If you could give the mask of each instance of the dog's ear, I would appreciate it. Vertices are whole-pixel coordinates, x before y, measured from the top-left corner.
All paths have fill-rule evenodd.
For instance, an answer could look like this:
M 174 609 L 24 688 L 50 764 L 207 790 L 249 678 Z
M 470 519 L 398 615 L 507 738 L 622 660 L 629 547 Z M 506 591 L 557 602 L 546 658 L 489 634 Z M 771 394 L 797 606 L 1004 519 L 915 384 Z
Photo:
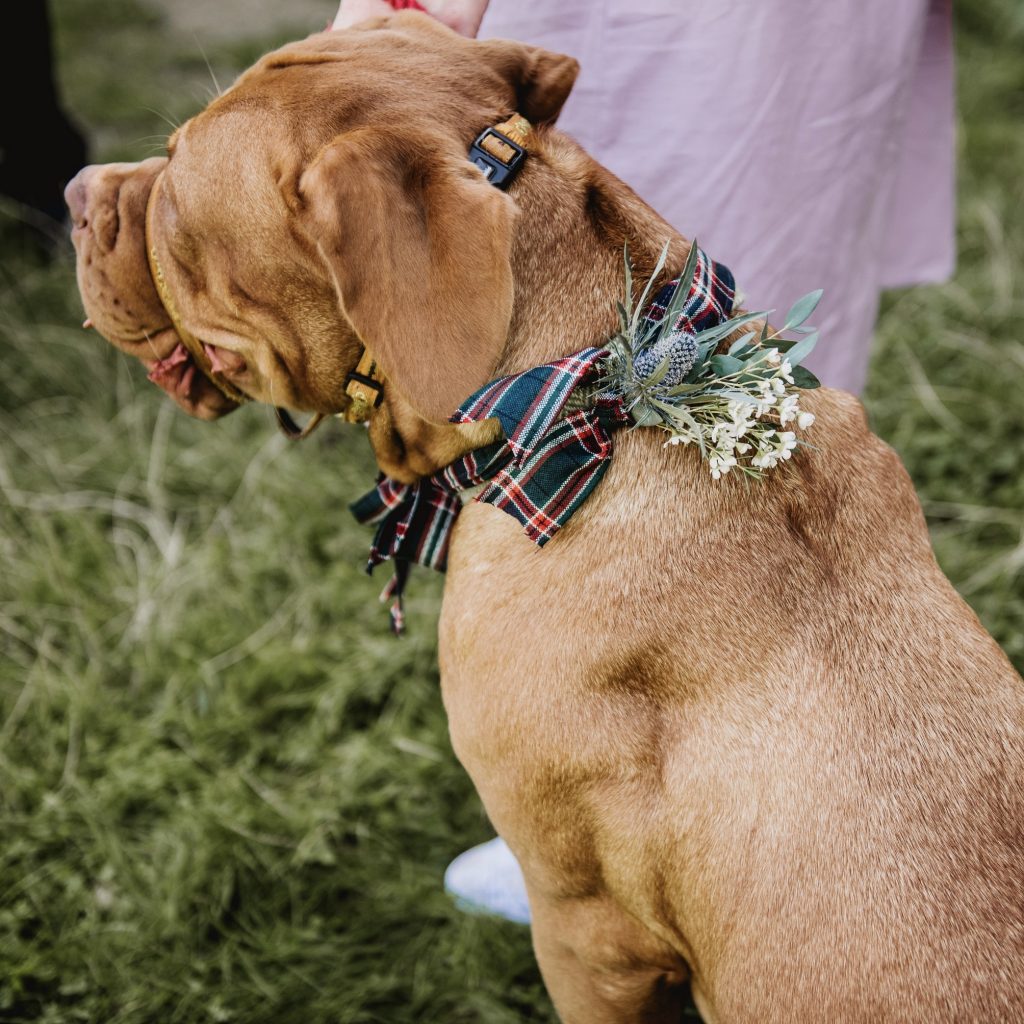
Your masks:
M 574 84 L 579 71 L 579 63 L 571 57 L 513 41 L 497 39 L 482 41 L 479 45 L 484 48 L 490 64 L 510 83 L 516 94 L 516 110 L 536 125 L 552 124 L 557 118 Z
M 303 174 L 299 183 L 300 221 L 330 268 L 343 312 L 388 379 L 420 414 L 432 422 L 445 422 L 463 400 L 490 379 L 507 337 L 512 306 L 511 237 L 514 204 L 460 154 L 446 154 L 439 140 L 413 139 L 372 130 L 348 132 L 327 146 Z

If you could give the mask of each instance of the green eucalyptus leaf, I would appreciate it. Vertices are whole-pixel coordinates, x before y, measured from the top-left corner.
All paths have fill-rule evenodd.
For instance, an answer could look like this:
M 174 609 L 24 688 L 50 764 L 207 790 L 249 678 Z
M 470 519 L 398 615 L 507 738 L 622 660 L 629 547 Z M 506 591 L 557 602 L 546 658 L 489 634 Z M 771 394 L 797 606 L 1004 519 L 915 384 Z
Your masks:
M 660 426 L 663 422 L 663 417 L 656 411 L 645 404 L 640 404 L 630 411 L 630 415 L 637 426 Z
M 744 360 L 748 366 L 753 366 L 762 362 L 767 358 L 772 346 L 764 347 L 758 344 L 748 346 L 750 350 L 744 357 Z
M 741 372 L 744 368 L 744 362 L 741 360 L 729 355 L 716 355 L 711 357 L 710 363 L 719 376 L 726 376 Z
M 755 405 L 755 399 L 750 395 L 745 392 L 732 390 L 723 390 L 718 393 L 723 399 L 737 402 L 751 407 L 752 409 Z
M 798 366 L 813 351 L 818 339 L 817 331 L 798 342 L 790 348 L 785 358 L 790 362 L 791 366 Z
M 745 371 L 736 378 L 736 384 L 743 385 L 755 384 L 764 379 L 767 375 L 763 373 L 753 372 L 746 368 Z
M 753 349 L 751 342 L 754 337 L 754 332 L 748 332 L 732 343 L 728 351 L 728 355 L 738 357 L 741 350 L 748 348 Z
M 795 386 L 802 389 L 811 390 L 820 387 L 820 381 L 813 373 L 802 366 L 795 366 L 792 372 Z
M 794 328 L 804 323 L 813 312 L 820 301 L 823 294 L 822 288 L 805 295 L 796 301 L 788 312 L 783 330 Z
M 699 342 L 711 340 L 719 341 L 734 331 L 747 324 L 766 316 L 765 312 L 753 312 L 739 316 L 697 333 L 696 337 Z

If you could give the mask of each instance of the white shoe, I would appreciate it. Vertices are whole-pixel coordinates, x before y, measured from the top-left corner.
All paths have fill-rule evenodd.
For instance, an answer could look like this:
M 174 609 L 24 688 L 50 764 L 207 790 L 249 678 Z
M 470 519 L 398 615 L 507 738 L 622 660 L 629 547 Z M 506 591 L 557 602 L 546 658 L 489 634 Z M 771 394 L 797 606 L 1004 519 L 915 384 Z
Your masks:
M 467 850 L 454 859 L 445 872 L 444 885 L 447 892 L 453 896 L 457 906 L 466 913 L 493 914 L 520 924 L 530 924 L 530 911 L 522 872 L 515 857 L 501 838 L 497 838 Z

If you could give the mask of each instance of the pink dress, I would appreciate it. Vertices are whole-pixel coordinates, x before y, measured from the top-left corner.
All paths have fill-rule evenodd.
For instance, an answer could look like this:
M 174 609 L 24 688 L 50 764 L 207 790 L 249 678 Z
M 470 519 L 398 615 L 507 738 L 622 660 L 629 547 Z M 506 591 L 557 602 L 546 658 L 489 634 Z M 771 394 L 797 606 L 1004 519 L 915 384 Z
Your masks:
M 809 364 L 826 384 L 859 392 L 865 380 L 871 336 L 881 288 L 945 280 L 954 266 L 954 128 L 951 0 L 822 0 L 818 3 L 768 0 L 492 0 L 479 36 L 513 38 L 576 56 L 583 68 L 558 125 L 631 186 L 674 225 L 734 271 L 746 308 L 785 310 L 801 295 L 821 286 L 826 294 L 813 320 L 823 333 Z

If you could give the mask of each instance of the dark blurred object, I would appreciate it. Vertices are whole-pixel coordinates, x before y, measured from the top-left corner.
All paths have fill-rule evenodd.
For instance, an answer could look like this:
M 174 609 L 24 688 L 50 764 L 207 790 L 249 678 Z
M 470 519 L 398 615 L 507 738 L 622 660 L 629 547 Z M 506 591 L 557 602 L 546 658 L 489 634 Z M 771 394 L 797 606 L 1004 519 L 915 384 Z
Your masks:
M 66 213 L 62 198 L 63 187 L 88 160 L 85 138 L 60 107 L 53 69 L 51 31 L 48 0 L 30 0 L 13 6 L 7 13 L 8 58 L 0 63 L 0 85 L 4 99 L 0 114 L 0 195 L 14 201 L 12 213 L 20 231 L 29 242 L 49 248 L 62 233 Z

